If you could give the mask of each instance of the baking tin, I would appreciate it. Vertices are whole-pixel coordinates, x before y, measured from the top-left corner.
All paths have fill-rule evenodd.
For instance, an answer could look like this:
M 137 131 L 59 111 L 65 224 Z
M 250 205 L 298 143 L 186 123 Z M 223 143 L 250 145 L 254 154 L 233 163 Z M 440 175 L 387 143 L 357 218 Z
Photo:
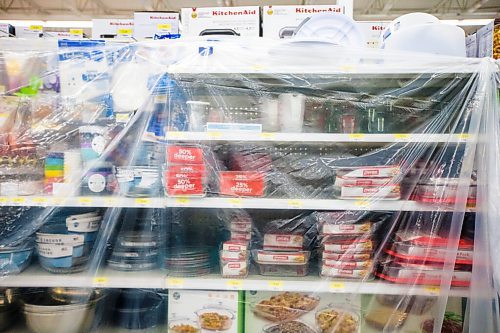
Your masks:
M 134 290 L 135 289 L 127 290 L 123 289 L 117 297 L 114 308 L 113 322 L 118 326 L 126 329 L 141 330 L 158 326 L 163 324 L 166 319 L 165 299 L 160 295 L 152 291 Z

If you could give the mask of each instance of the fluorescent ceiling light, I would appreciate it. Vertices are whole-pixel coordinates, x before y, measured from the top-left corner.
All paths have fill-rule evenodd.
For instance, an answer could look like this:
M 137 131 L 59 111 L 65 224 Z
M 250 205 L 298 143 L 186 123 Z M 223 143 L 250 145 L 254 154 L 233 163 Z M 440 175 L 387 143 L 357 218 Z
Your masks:
M 493 20 L 491 19 L 465 19 L 461 20 L 440 20 L 441 23 L 462 26 L 483 26 L 488 24 Z
M 22 26 L 41 25 L 45 27 L 62 28 L 92 28 L 92 21 L 51 21 L 29 20 L 0 20 L 0 23 L 8 23 L 14 26 Z

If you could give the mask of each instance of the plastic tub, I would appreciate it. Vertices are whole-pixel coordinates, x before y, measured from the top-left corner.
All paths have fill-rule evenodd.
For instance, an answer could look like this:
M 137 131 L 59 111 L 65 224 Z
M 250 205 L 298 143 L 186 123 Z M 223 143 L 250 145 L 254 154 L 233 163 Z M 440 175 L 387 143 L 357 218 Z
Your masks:
M 34 244 L 31 239 L 30 240 L 18 246 L 14 247 L 10 247 L 0 248 L 0 271 L 5 274 L 16 274 L 21 272 L 30 264 L 34 249 Z

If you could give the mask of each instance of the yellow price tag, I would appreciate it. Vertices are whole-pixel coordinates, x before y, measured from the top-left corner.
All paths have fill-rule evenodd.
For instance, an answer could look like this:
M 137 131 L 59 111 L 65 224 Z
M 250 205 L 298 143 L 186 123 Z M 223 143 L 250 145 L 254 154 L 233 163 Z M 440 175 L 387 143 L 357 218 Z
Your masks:
M 94 286 L 104 287 L 108 285 L 109 279 L 106 277 L 94 277 L 93 282 Z
M 29 29 L 30 31 L 41 32 L 43 31 L 43 26 L 41 25 L 33 25 L 29 26 Z
M 169 132 L 168 134 L 168 138 L 173 139 L 182 139 L 186 138 L 186 136 L 185 132 Z
M 167 288 L 183 288 L 184 284 L 184 280 L 183 279 L 175 278 L 168 278 L 167 281 Z
M 130 113 L 116 113 L 116 121 L 119 122 L 128 122 L 130 118 Z
M 9 114 L 5 113 L 0 113 L 0 118 L 6 118 L 10 115 Z M 0 91 L 0 94 L 2 94 L 5 92 Z
M 171 29 L 171 24 L 158 24 L 157 27 L 158 30 L 163 31 L 170 31 Z
M 365 139 L 365 134 L 359 133 L 352 133 L 354 134 L 349 134 L 349 136 L 348 136 L 350 140 L 355 141 L 360 141 Z
M 165 103 L 167 100 L 167 96 L 165 95 L 158 95 L 160 96 L 155 96 L 154 98 L 154 102 L 157 103 Z
M 114 206 L 118 201 L 118 199 L 113 197 L 108 197 L 110 198 L 104 198 L 104 202 L 106 206 Z
M 282 281 L 268 281 L 268 286 L 270 290 L 279 291 L 283 290 L 284 286 L 284 282 Z
M 331 282 L 330 285 L 330 289 L 331 291 L 335 291 L 344 290 L 345 288 L 345 283 L 341 282 Z
M 231 289 L 239 290 L 243 289 L 243 282 L 240 280 L 228 280 L 227 283 L 227 287 Z
M 85 197 L 82 197 L 78 198 L 78 200 L 79 204 L 89 206 L 87 205 L 92 205 L 93 201 L 93 199 L 91 198 Z
M 241 207 L 243 202 L 244 201 L 240 198 L 229 198 L 228 201 L 229 204 L 234 207 Z
M 32 198 L 32 200 L 34 203 L 40 204 L 44 204 L 48 203 L 48 199 L 43 197 L 36 197 Z
M 254 64 L 252 67 L 253 70 L 255 71 L 259 71 L 264 70 L 265 67 L 263 65 L 259 64 Z
M 457 134 L 458 139 L 461 140 L 466 140 L 470 138 L 470 134 L 468 133 L 459 133 L 461 134 Z
M 179 197 L 175 198 L 176 205 L 177 204 L 181 205 L 185 205 L 189 204 L 190 200 L 189 198 L 185 197 Z
M 370 206 L 370 202 L 366 200 L 356 200 L 354 204 L 356 205 L 354 206 L 366 208 Z
M 5 197 L 0 197 L 0 203 L 3 204 L 7 203 L 8 201 L 9 200 Z
M 287 203 L 289 208 L 293 208 L 297 209 L 298 208 L 302 208 L 303 204 L 304 203 L 300 200 L 288 200 L 288 202 Z
M 394 139 L 397 141 L 409 141 L 411 137 L 411 135 L 409 134 L 394 134 Z
M 132 29 L 118 29 L 117 34 L 120 36 L 131 35 L 132 33 Z
M 432 295 L 438 295 L 440 292 L 440 287 L 438 286 L 425 286 L 424 289 L 427 292 Z
M 135 200 L 135 204 L 138 205 L 142 206 L 146 206 L 151 204 L 151 199 L 147 198 L 136 198 Z
M 12 202 L 15 204 L 24 204 L 26 200 L 25 198 L 19 197 L 14 197 L 13 199 L 12 197 Z
M 78 36 L 82 36 L 83 34 L 83 29 L 70 29 L 70 34 L 73 35 Z
M 275 138 L 275 133 L 274 133 L 262 132 L 264 133 L 260 133 L 260 138 L 266 140 L 274 140 Z
M 220 138 L 222 137 L 222 133 L 220 132 L 207 132 L 207 134 L 208 138 L 215 139 Z

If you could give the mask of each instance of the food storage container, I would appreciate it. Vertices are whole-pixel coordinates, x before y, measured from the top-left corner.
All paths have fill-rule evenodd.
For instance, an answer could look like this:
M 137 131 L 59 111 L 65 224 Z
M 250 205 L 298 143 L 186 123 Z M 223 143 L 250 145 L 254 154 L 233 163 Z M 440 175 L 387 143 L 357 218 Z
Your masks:
M 336 332 L 349 333 L 358 333 L 360 326 L 360 312 L 352 309 L 339 308 L 333 304 L 328 305 L 328 306 L 317 311 L 315 315 L 316 324 L 320 329 L 320 333 L 332 333 Z
M 221 257 L 220 263 L 221 273 L 224 278 L 245 278 L 248 276 L 249 268 L 250 263 L 248 259 L 238 260 L 225 260 Z
M 339 167 L 336 168 L 336 177 L 361 178 L 391 178 L 397 175 L 399 175 L 401 171 L 399 166 L 395 165 L 383 165 L 377 166 L 358 166 L 349 168 Z
M 30 264 L 32 256 L 34 249 L 34 243 L 31 238 L 17 246 L 9 247 L 0 247 L 0 271 L 4 274 L 16 274 L 21 272 Z
M 360 199 L 383 200 L 399 200 L 401 196 L 401 191 L 399 185 L 373 186 L 355 186 L 347 185 L 345 186 L 334 186 L 334 194 L 337 198 L 342 199 Z
M 140 330 L 158 326 L 163 324 L 166 319 L 165 300 L 161 295 L 156 292 L 130 289 L 121 289 L 115 303 L 113 319 L 114 323 L 119 326 L 126 329 Z
M 322 263 L 320 273 L 321 277 L 325 278 L 329 278 L 362 279 L 366 279 L 371 278 L 372 267 L 368 267 L 370 268 L 353 269 L 330 266 L 323 264 Z
M 69 234 L 83 235 L 85 243 L 92 243 L 95 241 L 102 219 L 102 218 L 96 211 L 91 213 L 82 214 L 76 215 L 72 215 L 66 218 L 66 227 Z
M 323 251 L 321 254 L 323 260 L 347 261 L 366 261 L 370 259 L 371 259 L 372 255 L 370 252 L 364 253 L 351 253 L 347 252 L 343 253 L 339 253 L 326 251 Z
M 228 330 L 232 327 L 235 316 L 233 311 L 222 306 L 223 305 L 208 305 L 197 311 L 194 313 L 197 315 L 199 324 L 202 330 L 206 330 L 212 332 L 223 332 Z
M 176 318 L 174 317 L 173 319 L 169 318 L 168 333 L 201 333 L 199 323 L 188 318 Z
M 299 250 L 299 251 L 303 249 L 304 237 L 298 234 L 278 234 L 266 233 L 264 236 L 264 241 L 263 246 L 264 250 L 269 250 L 290 251 Z
M 406 284 L 440 285 L 443 277 L 444 271 L 442 267 L 438 267 L 425 265 L 413 265 L 412 267 L 400 265 L 396 262 L 390 260 L 381 264 L 381 269 L 375 274 L 379 277 L 385 280 L 392 282 Z M 455 270 L 452 274 L 452 278 L 451 285 L 457 287 L 469 287 L 472 274 L 470 271 L 461 271 Z
M 276 251 L 256 250 L 252 250 L 252 255 L 255 261 L 259 263 L 282 264 L 303 264 L 308 262 L 310 257 L 310 251 Z
M 308 262 L 300 264 L 295 264 L 291 263 L 287 264 L 279 264 L 266 262 L 260 263 L 262 262 L 255 261 L 259 269 L 259 274 L 266 276 L 271 276 L 294 277 L 299 277 L 306 276 L 309 271 L 309 264 Z
M 359 253 L 369 253 L 373 250 L 374 246 L 373 242 L 369 239 L 363 238 L 358 239 L 352 239 L 348 240 L 336 241 L 328 239 L 323 239 L 322 244 L 324 251 L 338 253 L 356 254 Z
M 116 178 L 120 187 L 120 191 L 123 195 L 133 197 L 151 197 L 158 196 L 161 187 L 160 172 L 158 168 L 141 166 L 132 166 L 128 167 L 116 167 Z
M 236 251 L 221 250 L 219 253 L 220 259 L 226 261 L 241 261 L 248 260 L 250 256 L 248 251 Z
M 372 260 L 362 261 L 353 261 L 335 260 L 323 259 L 321 264 L 331 267 L 341 269 L 367 269 L 372 267 L 373 266 L 373 262 Z
M 294 320 L 276 324 L 272 324 L 264 326 L 261 333 L 293 333 L 297 332 L 304 333 L 317 333 L 319 332 L 307 324 L 299 320 Z

